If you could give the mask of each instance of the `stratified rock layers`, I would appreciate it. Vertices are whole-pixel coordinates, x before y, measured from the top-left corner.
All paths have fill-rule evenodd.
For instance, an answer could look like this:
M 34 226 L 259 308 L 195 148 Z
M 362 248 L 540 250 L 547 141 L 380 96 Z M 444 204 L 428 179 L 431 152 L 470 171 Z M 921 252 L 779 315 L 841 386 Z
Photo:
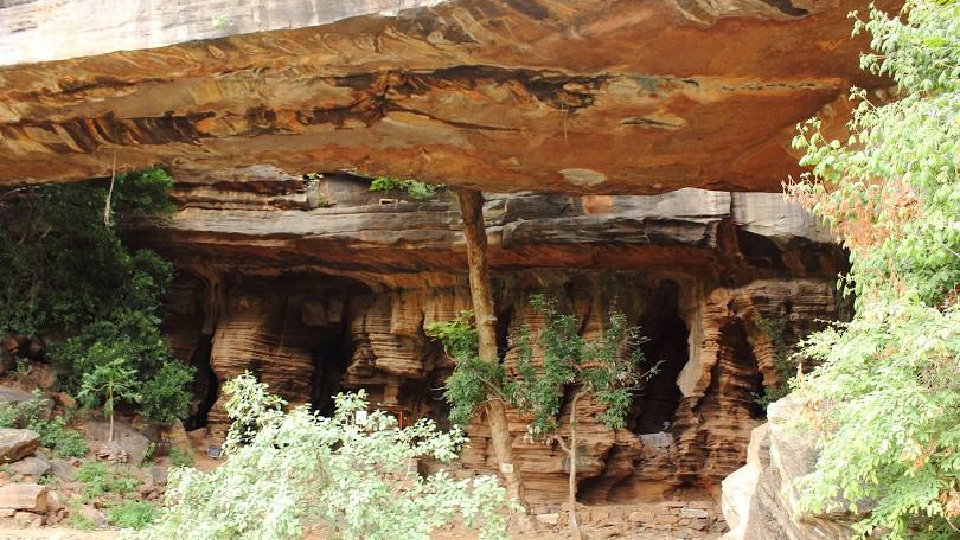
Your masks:
M 873 90 L 888 84 L 859 70 L 857 59 L 866 38 L 850 39 L 849 11 L 866 7 L 864 0 L 817 2 L 806 0 L 307 0 L 225 2 L 128 0 L 103 10 L 103 0 L 21 0 L 0 3 L 0 184 L 109 176 L 115 160 L 120 170 L 157 165 L 199 171 L 269 163 L 299 174 L 322 162 L 330 170 L 346 169 L 507 192 L 526 190 L 605 193 L 661 193 L 685 187 L 755 191 L 776 191 L 789 174 L 801 173 L 789 145 L 797 124 L 820 112 L 841 127 L 847 119 L 843 100 L 851 85 Z
M 543 324 L 527 303 L 532 293 L 556 296 L 562 307 L 580 318 L 584 336 L 600 333 L 610 309 L 621 311 L 651 339 L 641 346 L 651 362 L 661 362 L 659 373 L 637 397 L 626 429 L 612 430 L 591 421 L 597 406 L 581 405 L 581 496 L 587 502 L 652 500 L 673 493 L 718 493 L 720 480 L 744 463 L 749 436 L 761 412 L 754 401 L 764 385 L 777 383 L 775 338 L 763 321 L 774 322 L 788 342 L 839 314 L 833 282 L 844 261 L 841 251 L 798 209 L 772 194 L 735 194 L 689 189 L 658 196 L 487 195 L 486 214 L 503 359 L 509 368 L 517 360 L 515 337 L 521 323 L 536 331 Z M 424 204 L 404 201 L 402 193 L 370 194 L 367 181 L 339 173 L 311 183 L 266 167 L 179 178 L 176 195 L 183 209 L 163 224 L 138 224 L 132 238 L 162 252 L 181 268 L 166 325 L 177 353 L 202 367 L 197 409 L 216 434 L 228 425 L 215 385 L 249 369 L 292 402 L 309 402 L 327 412 L 337 390 L 365 388 L 373 402 L 411 418 L 432 417 L 445 426 L 447 410 L 440 388 L 454 365 L 423 332 L 429 324 L 450 319 L 471 306 L 457 206 L 448 192 Z M 558 501 L 565 495 L 565 464 L 560 450 L 525 436 L 524 419 L 510 413 L 513 442 L 534 503 Z M 462 474 L 495 470 L 483 421 L 469 426 L 471 442 L 461 461 Z

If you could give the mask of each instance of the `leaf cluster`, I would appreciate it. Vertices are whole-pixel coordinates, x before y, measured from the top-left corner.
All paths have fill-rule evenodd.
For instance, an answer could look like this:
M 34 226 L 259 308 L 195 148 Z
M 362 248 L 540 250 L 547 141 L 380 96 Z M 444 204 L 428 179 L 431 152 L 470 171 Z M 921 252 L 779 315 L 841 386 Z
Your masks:
M 814 512 L 844 507 L 861 515 L 857 531 L 862 538 L 944 540 L 957 537 L 960 524 L 960 291 L 960 180 L 958 176 L 960 129 L 960 4 L 954 1 L 909 0 L 900 14 L 893 16 L 871 7 L 865 19 L 856 18 L 855 32 L 870 32 L 872 52 L 862 57 L 861 66 L 876 74 L 892 76 L 898 86 L 898 101 L 884 102 L 860 89 L 851 94 L 856 105 L 846 141 L 829 140 L 816 119 L 801 127 L 794 146 L 806 152 L 800 163 L 812 168 L 812 174 L 787 190 L 832 226 L 841 236 L 851 255 L 851 271 L 840 283 L 857 294 L 857 316 L 848 324 L 839 324 L 811 336 L 804 342 L 804 353 L 822 363 L 800 385 L 822 439 L 821 455 L 814 472 L 805 480 L 803 505 Z
M 0 192 L 0 331 L 43 337 L 48 343 L 48 357 L 69 368 L 61 389 L 75 394 L 81 391 L 87 376 L 87 395 L 92 395 L 96 367 L 116 362 L 115 369 L 130 371 L 136 387 L 127 396 L 141 395 L 147 404 L 142 413 L 162 422 L 185 414 L 189 392 L 184 373 L 188 368 L 170 358 L 170 351 L 160 331 L 162 299 L 172 280 L 172 267 L 151 251 L 128 251 L 113 220 L 121 225 L 129 220 L 162 217 L 173 208 L 168 195 L 173 181 L 163 170 L 156 169 L 117 175 L 105 221 L 104 212 L 110 190 L 109 180 L 34 185 Z M 157 380 L 178 375 L 178 380 Z M 179 389 L 173 389 L 173 382 L 180 382 Z
M 423 201 L 431 199 L 435 197 L 438 191 L 444 187 L 442 184 L 432 184 L 411 179 L 405 179 L 382 176 L 375 179 L 371 182 L 370 191 L 377 191 L 381 192 L 390 191 L 406 191 L 412 199 L 419 201 Z
M 145 540 L 180 538 L 187 540 L 300 540 L 305 528 L 319 528 L 325 538 L 351 540 L 429 539 L 432 532 L 460 518 L 466 525 L 479 528 L 481 539 L 505 539 L 505 493 L 494 477 L 483 476 L 459 481 L 442 472 L 424 478 L 411 470 L 410 463 L 424 457 L 443 463 L 450 462 L 467 439 L 458 431 L 440 433 L 433 422 L 425 419 L 400 430 L 393 416 L 377 411 L 361 415 L 367 408 L 364 393 L 338 395 L 335 399 L 336 411 L 332 417 L 321 417 L 305 405 L 284 412 L 283 402 L 247 372 L 224 387 L 228 395 L 227 410 L 236 415 L 225 449 L 228 459 L 215 470 L 175 469 L 171 474 L 167 491 L 167 503 L 157 523 L 136 537 Z

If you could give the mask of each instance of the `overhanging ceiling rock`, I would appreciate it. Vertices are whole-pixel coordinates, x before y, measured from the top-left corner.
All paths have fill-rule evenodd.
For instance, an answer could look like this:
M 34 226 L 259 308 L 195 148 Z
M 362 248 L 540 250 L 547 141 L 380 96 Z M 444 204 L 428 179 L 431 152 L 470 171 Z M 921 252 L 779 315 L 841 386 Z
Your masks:
M 733 190 L 776 190 L 788 174 L 798 174 L 789 146 L 795 123 L 821 111 L 832 112 L 851 84 L 869 87 L 881 84 L 858 71 L 857 57 L 865 42 L 850 40 L 849 10 L 866 7 L 865 1 L 741 0 L 513 0 L 396 1 L 292 0 L 205 1 L 0 0 L 0 184 L 88 178 L 110 174 L 115 156 L 120 169 L 159 165 L 176 169 L 215 169 L 257 164 L 275 165 L 290 173 L 343 169 L 365 174 L 407 177 L 504 192 L 521 190 L 651 194 L 687 187 Z

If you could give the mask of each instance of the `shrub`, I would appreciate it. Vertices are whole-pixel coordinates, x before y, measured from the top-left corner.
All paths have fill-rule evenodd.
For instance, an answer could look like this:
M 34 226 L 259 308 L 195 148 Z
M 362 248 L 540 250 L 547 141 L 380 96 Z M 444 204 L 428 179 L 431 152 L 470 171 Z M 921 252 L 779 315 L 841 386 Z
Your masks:
M 111 466 L 91 461 L 87 461 L 82 464 L 77 474 L 77 480 L 84 484 L 82 493 L 85 500 L 93 500 L 107 494 L 127 495 L 134 492 L 141 482 L 134 477 L 129 471 L 116 466 Z
M 160 331 L 161 301 L 172 280 L 172 267 L 151 251 L 131 251 L 124 246 L 118 228 L 126 220 L 162 216 L 173 208 L 167 195 L 173 182 L 166 173 L 158 169 L 118 175 L 105 220 L 109 182 L 105 180 L 34 185 L 0 192 L 0 278 L 0 331 L 31 335 L 58 335 L 60 339 L 48 343 L 48 358 L 70 369 L 58 382 L 64 391 L 79 393 L 84 376 L 103 364 L 104 355 L 123 359 L 124 367 L 136 371 L 137 392 L 141 381 L 152 381 L 171 360 L 169 349 Z M 168 418 L 186 414 L 182 402 L 190 398 L 186 383 L 176 392 L 171 383 L 164 386 L 164 396 L 152 402 L 149 416 Z M 113 216 L 119 217 L 117 226 L 113 225 Z
M 79 431 L 67 428 L 68 420 L 67 416 L 59 416 L 48 420 L 43 416 L 46 408 L 45 399 L 40 391 L 35 391 L 31 400 L 14 405 L 4 404 L 0 406 L 0 428 L 24 428 L 36 431 L 40 437 L 40 447 L 52 449 L 61 457 L 81 457 L 85 455 L 88 449 L 85 441 Z
M 107 517 L 111 525 L 125 529 L 141 530 L 147 528 L 155 522 L 159 514 L 158 508 L 155 504 L 145 501 L 125 501 L 111 509 Z
M 187 452 L 176 446 L 173 446 L 170 451 L 170 455 L 169 456 L 172 464 L 176 467 L 192 467 L 194 463 L 193 457 Z
M 405 191 L 414 199 L 418 201 L 425 201 L 433 198 L 439 190 L 444 186 L 440 184 L 432 184 L 410 179 L 404 179 L 389 177 L 379 177 L 371 182 L 370 191 L 391 191 L 396 190 Z
M 172 470 L 167 491 L 167 506 L 161 510 L 159 521 L 136 537 L 145 540 L 232 540 L 237 539 L 300 540 L 305 525 L 320 525 L 326 539 L 373 540 L 429 540 L 431 532 L 450 523 L 459 514 L 467 525 L 480 526 L 483 539 L 505 538 L 504 492 L 494 477 L 481 476 L 470 480 L 454 480 L 442 472 L 426 478 L 408 472 L 411 459 L 431 458 L 448 463 L 466 439 L 459 431 L 439 433 L 432 421 L 424 420 L 400 430 L 393 416 L 375 411 L 359 422 L 357 412 L 366 409 L 363 393 L 335 397 L 336 411 L 332 418 L 321 417 L 304 405 L 287 412 L 281 410 L 282 401 L 273 397 L 248 373 L 224 385 L 229 398 L 227 409 L 235 421 L 224 447 L 228 460 L 210 473 L 188 468 Z M 248 426 L 258 426 L 251 435 Z
M 953 0 L 908 0 L 901 15 L 892 17 L 871 6 L 867 20 L 856 20 L 856 31 L 870 31 L 872 52 L 861 57 L 861 66 L 878 75 L 892 77 L 898 85 L 898 101 L 881 103 L 865 90 L 853 90 L 854 110 L 847 141 L 826 139 L 817 119 L 802 127 L 794 145 L 805 153 L 800 164 L 812 168 L 812 174 L 787 190 L 839 232 L 850 253 L 851 271 L 841 283 L 856 293 L 856 315 L 850 323 L 835 325 L 806 339 L 803 352 L 821 364 L 798 385 L 821 437 L 821 450 L 815 471 L 803 480 L 801 508 L 816 511 L 849 510 L 863 513 L 854 530 L 860 538 L 899 540 L 955 540 L 960 529 L 960 283 L 960 73 L 960 3 Z
M 186 416 L 189 411 L 191 394 L 183 390 L 192 384 L 196 369 L 177 361 L 166 361 L 155 374 L 144 383 L 140 391 L 141 399 L 141 412 L 146 418 L 159 422 L 170 422 Z

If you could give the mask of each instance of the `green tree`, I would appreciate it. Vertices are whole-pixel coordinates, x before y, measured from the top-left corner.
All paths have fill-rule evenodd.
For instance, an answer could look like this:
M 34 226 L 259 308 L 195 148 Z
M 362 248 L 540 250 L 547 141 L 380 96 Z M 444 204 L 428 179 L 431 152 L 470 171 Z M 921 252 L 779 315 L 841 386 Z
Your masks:
M 835 228 L 850 251 L 851 271 L 840 283 L 856 294 L 856 316 L 849 324 L 838 324 L 806 339 L 803 352 L 821 364 L 798 384 L 821 436 L 822 449 L 814 472 L 803 480 L 805 508 L 820 511 L 844 506 L 863 513 L 855 531 L 862 538 L 941 540 L 958 537 L 960 525 L 960 305 L 960 182 L 957 175 L 960 149 L 960 4 L 952 0 L 909 0 L 898 17 L 871 8 L 867 20 L 856 20 L 855 32 L 869 31 L 873 52 L 862 56 L 862 66 L 874 73 L 892 77 L 898 85 L 897 100 L 877 103 L 874 94 L 854 88 L 855 107 L 848 141 L 829 140 L 816 119 L 803 126 L 794 144 L 806 152 L 800 164 L 812 167 L 812 174 L 787 190 Z
M 605 331 L 597 340 L 584 339 L 579 333 L 580 326 L 576 316 L 560 313 L 554 300 L 536 294 L 532 299 L 532 306 L 542 314 L 545 323 L 535 342 L 542 355 L 539 365 L 534 361 L 534 351 L 528 327 L 520 327 L 518 346 L 520 353 L 516 372 L 507 372 L 501 364 L 493 364 L 479 360 L 477 331 L 473 328 L 471 312 L 464 311 L 456 321 L 432 325 L 427 333 L 441 340 L 448 355 L 457 361 L 455 371 L 447 381 L 444 395 L 451 405 L 451 420 L 459 425 L 468 423 L 475 411 L 493 395 L 514 405 L 532 417 L 527 429 L 531 436 L 557 442 L 567 455 L 569 462 L 569 522 L 571 533 L 576 538 L 582 537 L 576 514 L 578 442 L 577 433 L 578 402 L 582 399 L 592 399 L 604 407 L 594 420 L 613 428 L 623 428 L 632 403 L 633 392 L 656 373 L 657 366 L 641 372 L 644 358 L 639 346 L 643 339 L 638 329 L 629 327 L 625 316 L 615 312 L 610 314 Z M 559 418 L 567 393 L 571 394 L 566 440 L 560 432 Z
M 126 356 L 123 351 L 118 349 L 116 345 L 108 347 L 98 342 L 92 349 L 92 354 L 103 361 L 92 370 L 83 374 L 80 390 L 77 397 L 86 409 L 102 406 L 103 415 L 109 420 L 109 431 L 108 442 L 112 443 L 114 439 L 114 414 L 116 405 L 120 402 L 135 403 L 140 401 L 141 397 L 136 391 L 139 385 L 135 378 L 137 371 L 126 367 Z
M 161 217 L 173 208 L 168 196 L 173 181 L 164 171 L 156 169 L 119 175 L 115 179 L 27 186 L 0 191 L 0 331 L 45 338 L 48 344 L 48 357 L 70 369 L 59 381 L 63 390 L 76 394 L 81 388 L 82 377 L 100 365 L 102 352 L 123 353 L 126 367 L 137 370 L 137 381 L 154 381 L 171 362 L 170 351 L 160 331 L 162 299 L 172 280 L 172 267 L 150 250 L 130 251 L 121 240 L 120 227 L 129 220 Z M 141 390 L 149 405 L 143 413 L 160 421 L 187 413 L 183 402 L 190 399 L 188 381 L 179 377 L 180 387 L 172 393 L 171 383 L 149 385 Z M 181 374 L 188 368 L 179 363 L 180 371 L 168 369 L 164 374 Z M 165 392 L 153 397 L 154 390 Z
M 505 493 L 495 477 L 483 476 L 457 481 L 442 471 L 424 478 L 411 471 L 410 461 L 427 458 L 443 463 L 453 460 L 466 439 L 458 430 L 448 433 L 438 432 L 433 422 L 425 419 L 400 430 L 393 416 L 378 411 L 359 416 L 367 407 L 364 394 L 340 394 L 335 398 L 336 412 L 332 418 L 320 417 L 306 405 L 284 412 L 284 403 L 248 373 L 225 384 L 224 392 L 228 395 L 227 410 L 234 422 L 224 447 L 228 459 L 215 470 L 178 469 L 172 472 L 167 492 L 167 503 L 155 525 L 135 537 L 145 540 L 245 540 L 300 540 L 305 527 L 319 527 L 324 538 L 350 540 L 429 540 L 431 532 L 451 523 L 458 515 L 467 525 L 479 528 L 481 539 L 506 539 Z

